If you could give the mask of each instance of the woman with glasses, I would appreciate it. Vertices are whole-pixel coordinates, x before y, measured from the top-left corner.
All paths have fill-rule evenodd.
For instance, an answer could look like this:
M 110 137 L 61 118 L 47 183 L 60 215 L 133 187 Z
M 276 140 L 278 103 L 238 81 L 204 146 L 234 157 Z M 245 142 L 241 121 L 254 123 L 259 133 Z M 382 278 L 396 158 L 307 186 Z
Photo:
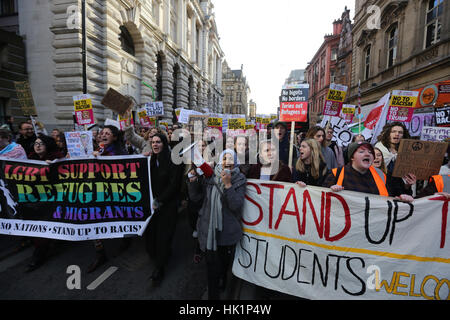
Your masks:
M 64 154 L 59 151 L 55 140 L 50 136 L 40 134 L 34 143 L 33 148 L 34 151 L 30 154 L 28 158 L 33 160 L 37 160 L 50 162 L 56 159 L 64 158 Z M 51 243 L 52 243 L 52 239 L 42 238 L 33 238 L 34 245 L 35 249 L 30 263 L 28 266 L 26 271 L 29 272 L 36 270 L 38 268 L 47 260 Z M 35 216 L 33 216 L 33 220 L 37 219 L 39 215 L 37 211 Z

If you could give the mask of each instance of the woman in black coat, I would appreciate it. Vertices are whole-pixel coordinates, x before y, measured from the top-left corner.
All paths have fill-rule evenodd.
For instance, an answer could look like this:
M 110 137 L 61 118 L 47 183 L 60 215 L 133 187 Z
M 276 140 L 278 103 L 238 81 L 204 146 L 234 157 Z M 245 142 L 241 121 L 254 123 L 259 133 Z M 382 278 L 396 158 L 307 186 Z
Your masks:
M 155 263 L 155 269 L 152 274 L 151 278 L 153 286 L 158 286 L 162 281 L 164 274 L 164 269 L 169 259 L 171 250 L 171 244 L 176 225 L 178 204 L 177 197 L 180 189 L 183 171 L 183 165 L 175 165 L 171 160 L 171 156 L 167 137 L 163 134 L 158 133 L 153 136 L 151 141 L 152 149 L 152 155 L 150 160 L 151 174 L 151 182 L 153 197 L 153 201 L 152 205 L 154 212 L 152 217 L 146 230 L 146 245 L 147 251 L 150 257 Z

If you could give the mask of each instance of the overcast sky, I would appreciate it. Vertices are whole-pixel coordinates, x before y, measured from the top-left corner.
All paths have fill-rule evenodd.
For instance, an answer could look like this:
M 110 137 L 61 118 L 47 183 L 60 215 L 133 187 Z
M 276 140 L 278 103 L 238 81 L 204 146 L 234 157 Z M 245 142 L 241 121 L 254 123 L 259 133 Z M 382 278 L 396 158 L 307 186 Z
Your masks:
M 291 70 L 298 69 L 305 69 L 323 42 L 325 34 L 331 34 L 333 30 L 332 22 L 340 17 L 346 5 L 350 10 L 350 16 L 353 21 L 355 0 L 318 0 L 312 1 L 302 0 L 213 0 L 216 23 L 220 39 L 220 44 L 230 69 L 240 69 L 241 63 L 251 91 L 249 98 L 254 100 L 257 105 L 257 113 L 262 114 L 276 113 L 281 89 Z

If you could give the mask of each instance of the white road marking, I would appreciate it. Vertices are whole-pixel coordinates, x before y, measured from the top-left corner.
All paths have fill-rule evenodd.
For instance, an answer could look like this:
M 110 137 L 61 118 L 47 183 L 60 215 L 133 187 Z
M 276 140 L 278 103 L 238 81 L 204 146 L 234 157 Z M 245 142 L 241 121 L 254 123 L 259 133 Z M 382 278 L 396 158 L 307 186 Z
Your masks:
M 111 266 L 110 268 L 109 268 L 95 280 L 90 284 L 87 287 L 88 290 L 94 290 L 102 283 L 114 273 L 118 270 L 118 267 Z

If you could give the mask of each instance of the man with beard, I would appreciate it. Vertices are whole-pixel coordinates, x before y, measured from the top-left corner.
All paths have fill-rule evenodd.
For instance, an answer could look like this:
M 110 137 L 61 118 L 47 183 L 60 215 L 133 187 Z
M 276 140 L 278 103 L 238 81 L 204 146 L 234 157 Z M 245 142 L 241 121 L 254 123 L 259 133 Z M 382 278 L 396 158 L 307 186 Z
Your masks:
M 37 137 L 36 137 L 32 124 L 31 124 L 27 122 L 21 122 L 19 126 L 19 130 L 20 136 L 16 143 L 20 144 L 23 147 L 28 157 L 33 151 L 34 153 L 34 143 Z

